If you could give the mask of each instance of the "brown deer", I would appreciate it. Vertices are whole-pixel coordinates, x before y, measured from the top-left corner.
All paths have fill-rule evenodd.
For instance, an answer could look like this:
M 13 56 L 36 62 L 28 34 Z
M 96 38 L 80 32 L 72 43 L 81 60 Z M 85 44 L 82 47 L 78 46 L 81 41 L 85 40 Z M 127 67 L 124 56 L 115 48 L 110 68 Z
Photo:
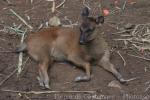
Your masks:
M 116 70 L 114 66 L 110 61 L 110 48 L 107 43 L 103 37 L 102 33 L 100 33 L 99 26 L 97 26 L 101 23 L 104 23 L 104 18 L 103 16 L 99 16 L 95 18 L 93 17 L 89 17 L 89 11 L 87 7 L 86 7 L 82 10 L 81 14 L 82 18 L 82 23 L 80 27 L 80 31 L 81 33 L 80 38 L 80 42 L 84 48 L 86 48 L 87 51 L 91 57 L 95 62 L 97 65 L 102 67 L 106 70 L 110 72 L 122 83 L 124 83 L 128 81 L 129 80 L 125 80 L 120 73 Z
M 47 88 L 51 88 L 49 86 L 49 77 L 47 72 L 50 64 L 50 66 L 52 65 L 54 61 L 69 61 L 81 68 L 85 69 L 86 73 L 86 75 L 84 76 L 80 76 L 76 77 L 75 81 L 86 81 L 90 80 L 90 75 L 91 71 L 90 65 L 87 61 L 83 51 L 79 43 L 80 32 L 78 28 L 78 30 L 76 30 L 72 28 L 67 28 L 59 26 L 58 27 L 56 26 L 57 27 L 52 27 L 45 29 L 42 30 L 33 34 L 29 34 L 27 38 L 25 43 L 21 44 L 17 49 L 16 52 L 20 52 L 27 51 L 27 52 L 34 60 L 38 62 L 39 78 L 39 82 L 40 86 Z
M 26 43 L 21 44 L 17 49 L 16 52 L 20 52 L 27 51 L 28 54 L 38 63 L 39 77 L 39 85 L 45 88 L 50 88 L 49 85 L 49 77 L 47 72 L 50 65 L 51 67 L 54 61 L 67 61 L 71 62 L 77 66 L 82 68 L 85 69 L 86 75 L 84 76 L 79 76 L 75 78 L 75 82 L 82 81 L 89 81 L 91 78 L 91 67 L 89 62 L 91 58 L 97 61 L 97 65 L 101 66 L 105 69 L 114 74 L 120 82 L 127 82 L 122 77 L 120 73 L 115 69 L 113 64 L 111 64 L 109 59 L 110 57 L 109 47 L 105 41 L 101 36 L 97 30 L 97 25 L 104 22 L 104 17 L 102 16 L 96 17 L 98 18 L 89 17 L 89 10 L 85 7 L 82 11 L 82 15 L 83 21 L 81 25 L 80 30 L 78 29 L 69 28 L 65 27 L 58 26 L 47 28 L 33 34 L 29 34 L 25 42 Z M 85 45 L 79 45 L 79 40 L 81 44 L 87 44 Z M 89 55 L 85 53 L 89 52 Z M 99 36 L 94 36 L 97 35 Z

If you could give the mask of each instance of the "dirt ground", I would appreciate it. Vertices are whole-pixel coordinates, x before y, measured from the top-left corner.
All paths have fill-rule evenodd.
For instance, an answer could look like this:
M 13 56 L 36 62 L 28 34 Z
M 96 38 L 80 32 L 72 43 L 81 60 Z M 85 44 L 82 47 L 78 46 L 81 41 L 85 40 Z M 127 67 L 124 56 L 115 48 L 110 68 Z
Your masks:
M 95 16 L 100 14 L 100 10 L 99 6 L 101 2 L 101 8 L 106 8 L 112 11 L 116 9 L 118 10 L 114 13 L 105 17 L 105 22 L 102 26 L 102 32 L 104 32 L 105 37 L 110 46 L 115 50 L 112 54 L 111 59 L 112 62 L 115 66 L 126 79 L 134 77 L 140 77 L 138 79 L 131 81 L 127 84 L 121 85 L 122 89 L 108 87 L 108 85 L 111 81 L 116 80 L 112 74 L 97 66 L 92 66 L 92 80 L 88 82 L 82 82 L 78 83 L 72 82 L 75 77 L 79 74 L 83 74 L 83 71 L 68 64 L 60 63 L 54 64 L 49 71 L 51 89 L 54 91 L 97 91 L 93 94 L 83 93 L 63 93 L 41 94 L 30 94 L 7 92 L 3 91 L 3 90 L 30 91 L 45 91 L 39 86 L 36 76 L 37 78 L 38 73 L 37 69 L 37 65 L 34 61 L 30 59 L 27 63 L 21 75 L 18 80 L 16 73 L 11 77 L 0 86 L 0 100 L 150 100 L 150 90 L 145 91 L 149 84 L 145 84 L 150 80 L 150 62 L 145 60 L 130 56 L 127 54 L 145 55 L 139 51 L 127 50 L 123 49 L 123 46 L 121 42 L 116 41 L 112 40 L 118 36 L 111 34 L 119 31 L 117 28 L 118 25 L 120 29 L 124 25 L 128 23 L 137 24 L 148 23 L 150 20 L 150 0 L 133 0 L 137 2 L 134 4 L 127 3 L 124 10 L 120 12 L 116 7 L 115 9 L 114 0 L 86 0 L 88 5 L 91 9 L 91 15 Z M 31 25 L 36 31 L 39 26 L 43 23 L 45 24 L 53 15 L 51 11 L 52 2 L 44 0 L 35 0 L 31 3 L 32 0 L 8 0 L 13 4 L 8 6 L 7 0 L 0 0 L 0 63 L 0 82 L 3 80 L 15 70 L 18 62 L 18 54 L 7 52 L 8 51 L 13 51 L 20 42 L 20 36 L 15 34 L 10 31 L 4 30 L 5 27 L 12 27 L 14 24 L 18 26 L 18 25 L 23 24 L 22 28 L 26 27 L 18 18 L 11 13 L 9 9 L 13 9 L 15 11 Z M 70 24 L 65 20 L 65 16 L 72 21 L 72 23 L 78 22 L 80 25 L 80 13 L 83 6 L 83 0 L 66 0 L 65 5 L 57 9 L 57 16 L 62 20 L 63 24 Z M 115 51 L 119 50 L 128 65 L 123 66 L 123 61 L 119 55 Z M 118 7 L 122 7 L 124 3 L 124 0 L 120 0 Z M 63 0 L 57 0 L 56 4 L 60 4 Z M 28 20 L 27 16 L 30 16 L 30 20 Z M 145 56 L 149 57 L 148 52 Z M 25 54 L 25 60 L 27 57 Z

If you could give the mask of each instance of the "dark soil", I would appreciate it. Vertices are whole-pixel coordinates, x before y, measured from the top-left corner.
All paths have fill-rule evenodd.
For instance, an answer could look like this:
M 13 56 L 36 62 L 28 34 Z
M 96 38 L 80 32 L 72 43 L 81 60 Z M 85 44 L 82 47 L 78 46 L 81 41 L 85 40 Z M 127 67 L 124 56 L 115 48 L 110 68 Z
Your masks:
M 150 80 L 150 62 L 137 58 L 127 55 L 127 53 L 134 54 L 142 55 L 142 53 L 138 51 L 127 50 L 123 49 L 123 44 L 117 41 L 113 41 L 114 38 L 117 38 L 117 36 L 111 34 L 119 31 L 115 26 L 119 26 L 119 28 L 128 23 L 137 24 L 144 23 L 148 23 L 150 20 L 150 0 L 134 0 L 137 2 L 132 5 L 128 3 L 127 4 L 124 11 L 118 11 L 112 15 L 105 17 L 106 20 L 102 27 L 102 32 L 104 32 L 105 37 L 110 46 L 116 51 L 119 50 L 122 55 L 126 61 L 127 65 L 123 67 L 123 62 L 120 56 L 116 52 L 112 52 L 111 61 L 125 78 L 140 77 L 139 79 L 132 81 L 127 84 L 123 84 L 121 89 L 108 87 L 108 83 L 116 79 L 112 74 L 99 67 L 95 66 L 92 67 L 92 80 L 88 82 L 82 82 L 78 83 L 72 82 L 74 78 L 80 74 L 83 74 L 83 71 L 71 65 L 62 63 L 58 63 L 53 65 L 49 71 L 51 89 L 54 91 L 72 91 L 76 90 L 83 91 L 96 91 L 96 94 L 78 93 L 68 93 L 38 94 L 26 94 L 7 92 L 1 91 L 5 89 L 20 91 L 44 91 L 39 85 L 37 79 L 38 71 L 36 62 L 30 59 L 27 63 L 19 79 L 18 79 L 16 73 L 4 83 L 0 87 L 0 100 L 77 100 L 75 99 L 82 100 L 117 100 L 150 100 L 150 91 L 144 92 L 148 85 L 144 84 Z M 15 70 L 18 62 L 18 54 L 6 52 L 9 51 L 14 51 L 16 47 L 20 42 L 20 36 L 12 33 L 2 29 L 7 26 L 13 26 L 14 22 L 16 25 L 23 24 L 19 19 L 10 13 L 9 8 L 14 10 L 31 25 L 33 26 L 36 31 L 40 24 L 45 23 L 53 16 L 51 9 L 52 3 L 45 0 L 33 0 L 33 3 L 31 5 L 31 0 L 9 0 L 13 3 L 9 6 L 6 0 L 0 0 L 0 47 L 0 82 L 4 79 Z M 80 14 L 81 10 L 83 7 L 82 0 L 66 0 L 64 6 L 58 9 L 57 15 L 62 21 L 66 15 L 73 23 L 81 21 Z M 87 0 L 93 16 L 100 14 L 100 10 L 98 6 L 102 1 L 102 7 L 107 8 L 111 11 L 116 9 L 114 5 L 114 0 Z M 124 3 L 124 0 L 120 0 L 119 7 L 122 7 Z M 26 16 L 30 16 L 31 20 L 29 22 Z M 63 0 L 57 0 L 57 5 Z M 109 22 L 114 23 L 113 26 Z M 23 25 L 24 29 L 27 26 Z M 64 21 L 65 25 L 68 23 Z M 144 70 L 147 69 L 147 71 Z

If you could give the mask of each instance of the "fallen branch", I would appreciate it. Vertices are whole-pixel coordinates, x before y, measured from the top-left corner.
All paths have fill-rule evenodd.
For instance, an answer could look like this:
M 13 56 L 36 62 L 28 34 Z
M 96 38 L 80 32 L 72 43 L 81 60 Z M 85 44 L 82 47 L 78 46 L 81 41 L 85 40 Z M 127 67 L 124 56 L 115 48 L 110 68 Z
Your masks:
M 26 22 L 22 17 L 17 14 L 14 10 L 10 9 L 10 13 L 11 12 L 21 20 L 28 28 L 32 30 L 34 28 Z
M 28 91 L 30 92 L 23 91 L 9 90 L 1 89 L 1 91 L 8 92 L 16 93 L 29 94 L 37 94 L 35 95 L 42 94 L 46 94 L 59 93 L 88 93 L 92 94 L 96 92 L 97 91 Z

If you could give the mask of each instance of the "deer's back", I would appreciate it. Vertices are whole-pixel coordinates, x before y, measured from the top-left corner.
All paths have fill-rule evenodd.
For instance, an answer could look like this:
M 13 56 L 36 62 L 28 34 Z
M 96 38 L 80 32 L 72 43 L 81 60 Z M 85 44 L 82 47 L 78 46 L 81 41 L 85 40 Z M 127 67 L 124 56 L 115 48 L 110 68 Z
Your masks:
M 26 40 L 28 53 L 36 60 L 42 59 L 44 57 L 49 58 L 49 56 L 52 56 L 57 59 L 65 59 L 65 58 L 68 54 L 69 53 L 78 52 L 79 48 L 79 32 L 71 28 L 57 27 L 51 27 L 40 31 L 36 33 L 30 34 Z

